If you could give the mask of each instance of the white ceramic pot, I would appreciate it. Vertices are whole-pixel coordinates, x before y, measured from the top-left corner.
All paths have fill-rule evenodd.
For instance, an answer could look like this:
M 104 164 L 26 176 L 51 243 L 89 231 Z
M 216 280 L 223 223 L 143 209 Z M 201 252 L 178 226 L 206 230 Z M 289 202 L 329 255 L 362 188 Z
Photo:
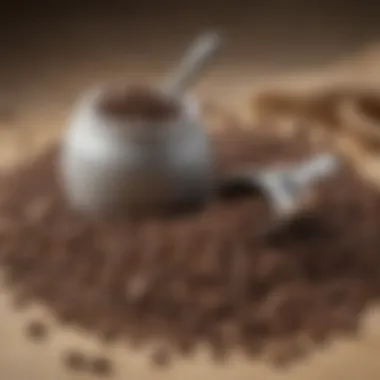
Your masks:
M 73 207 L 85 212 L 96 213 L 108 213 L 149 208 L 182 202 L 204 201 L 211 195 L 214 184 L 214 175 L 213 158 L 208 137 L 200 119 L 197 103 L 191 98 L 172 99 L 179 109 L 177 116 L 162 120 L 138 120 L 104 111 L 100 105 L 110 90 L 102 89 L 93 91 L 83 98 L 75 111 L 63 141 L 61 156 L 61 167 L 62 183 L 67 199 Z

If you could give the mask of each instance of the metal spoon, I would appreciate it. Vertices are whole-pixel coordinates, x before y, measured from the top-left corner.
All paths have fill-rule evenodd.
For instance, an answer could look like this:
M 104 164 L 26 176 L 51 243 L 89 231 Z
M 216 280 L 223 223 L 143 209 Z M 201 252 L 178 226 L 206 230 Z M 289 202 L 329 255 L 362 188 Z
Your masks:
M 189 49 L 182 60 L 177 70 L 169 76 L 164 87 L 169 94 L 181 95 L 196 78 L 200 76 L 201 71 L 206 68 L 206 64 L 210 62 L 215 53 L 221 45 L 222 41 L 221 36 L 214 32 L 206 33 L 197 38 L 193 44 Z
M 285 216 L 291 215 L 300 203 L 302 196 L 318 182 L 336 173 L 340 166 L 340 162 L 336 156 L 331 154 L 322 154 L 295 164 L 285 165 L 281 167 L 271 168 L 249 168 L 229 174 L 224 184 L 243 183 L 255 189 L 259 189 L 265 196 L 268 200 L 275 216 L 281 219 Z

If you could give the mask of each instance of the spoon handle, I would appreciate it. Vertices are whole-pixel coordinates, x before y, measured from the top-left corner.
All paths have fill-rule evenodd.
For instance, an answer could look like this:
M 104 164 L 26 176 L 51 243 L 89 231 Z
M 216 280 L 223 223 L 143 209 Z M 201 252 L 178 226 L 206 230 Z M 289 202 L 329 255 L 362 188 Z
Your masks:
M 321 154 L 305 162 L 300 164 L 298 168 L 296 167 L 291 174 L 296 182 L 302 187 L 309 186 L 313 184 L 319 180 L 330 176 L 336 172 L 339 169 L 340 163 L 338 159 L 335 155 L 331 154 Z
M 180 94 L 185 91 L 188 86 L 199 76 L 201 71 L 206 68 L 206 63 L 208 63 L 221 44 L 221 37 L 216 33 L 207 33 L 199 37 L 190 48 L 183 59 L 178 68 L 169 78 L 166 85 L 166 88 L 169 93 Z

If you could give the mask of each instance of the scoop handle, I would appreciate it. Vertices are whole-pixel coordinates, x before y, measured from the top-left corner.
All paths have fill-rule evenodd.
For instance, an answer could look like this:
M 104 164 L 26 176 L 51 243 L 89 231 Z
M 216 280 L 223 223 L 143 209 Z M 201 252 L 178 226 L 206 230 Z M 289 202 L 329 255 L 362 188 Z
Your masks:
M 333 174 L 339 169 L 340 165 L 339 159 L 335 154 L 321 154 L 305 162 L 300 164 L 298 168 L 296 167 L 291 174 L 296 182 L 302 187 L 309 186 L 321 179 L 327 178 Z
M 216 51 L 217 51 L 221 44 L 221 38 L 219 34 L 215 33 L 208 33 L 200 36 L 189 49 L 178 68 L 168 79 L 165 88 L 169 93 L 179 94 L 183 93 L 194 80 L 200 75 L 201 71 L 205 69 L 207 62 L 208 64 Z

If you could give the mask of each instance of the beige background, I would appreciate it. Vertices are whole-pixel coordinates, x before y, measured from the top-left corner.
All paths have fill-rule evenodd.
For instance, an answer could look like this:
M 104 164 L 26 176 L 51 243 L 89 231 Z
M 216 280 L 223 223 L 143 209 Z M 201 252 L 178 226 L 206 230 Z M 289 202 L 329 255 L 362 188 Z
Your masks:
M 211 99 L 240 112 L 245 106 L 248 95 L 264 86 L 282 86 L 301 89 L 312 89 L 337 81 L 379 84 L 380 50 L 370 44 L 376 40 L 376 23 L 372 12 L 360 7 L 343 11 L 338 1 L 331 1 L 331 9 L 323 12 L 314 3 L 290 1 L 288 7 L 268 9 L 259 0 L 255 8 L 231 8 L 231 4 L 216 8 L 211 3 L 208 13 L 200 7 L 172 6 L 164 11 L 150 4 L 144 18 L 136 8 L 124 9 L 110 6 L 106 8 L 95 5 L 75 11 L 57 7 L 54 18 L 37 9 L 36 16 L 26 22 L 10 10 L 3 28 L 9 32 L 0 36 L 2 51 L 2 67 L 0 71 L 0 108 L 9 109 L 15 113 L 14 120 L 0 121 L 0 151 L 1 165 L 10 166 L 39 150 L 44 145 L 56 139 L 65 124 L 66 118 L 78 93 L 89 85 L 101 81 L 157 80 L 174 65 L 185 45 L 200 28 L 212 25 L 222 26 L 229 40 L 224 53 L 208 76 L 200 83 L 196 90 L 202 100 Z M 369 311 L 360 338 L 335 342 L 285 371 L 275 371 L 263 361 L 250 363 L 237 355 L 226 365 L 219 367 L 213 365 L 203 352 L 194 360 L 177 361 L 170 370 L 154 370 L 148 365 L 147 352 L 132 352 L 125 346 L 106 347 L 79 332 L 60 329 L 45 310 L 36 308 L 24 313 L 14 311 L 6 290 L 0 294 L 0 378 L 13 380 L 56 379 L 85 379 L 91 377 L 63 371 L 60 358 L 66 350 L 79 346 L 89 353 L 106 353 L 116 360 L 116 378 L 136 380 L 143 379 L 190 379 L 211 377 L 221 379 L 290 379 L 331 380 L 378 379 L 380 375 L 380 315 Z M 27 341 L 23 335 L 24 322 L 32 315 L 42 316 L 53 327 L 48 343 L 39 346 Z

